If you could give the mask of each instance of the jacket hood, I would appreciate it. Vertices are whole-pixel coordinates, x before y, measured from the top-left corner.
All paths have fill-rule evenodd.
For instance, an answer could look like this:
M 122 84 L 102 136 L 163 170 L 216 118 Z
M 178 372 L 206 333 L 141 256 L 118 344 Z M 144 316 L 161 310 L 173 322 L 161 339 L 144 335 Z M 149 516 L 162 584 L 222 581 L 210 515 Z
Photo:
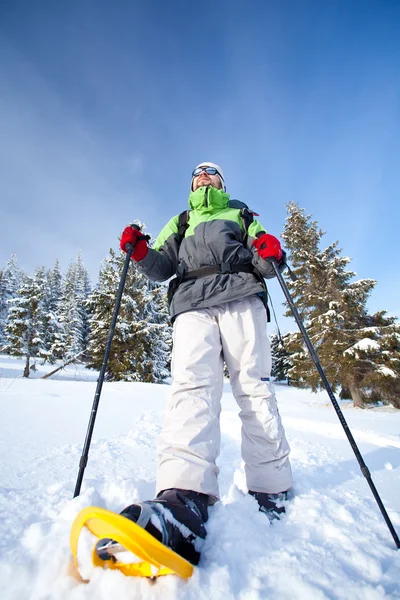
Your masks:
M 199 211 L 200 212 L 210 212 L 217 209 L 222 209 L 227 207 L 230 196 L 225 191 L 209 186 L 203 186 L 190 193 L 189 198 L 189 205 L 190 209 Z

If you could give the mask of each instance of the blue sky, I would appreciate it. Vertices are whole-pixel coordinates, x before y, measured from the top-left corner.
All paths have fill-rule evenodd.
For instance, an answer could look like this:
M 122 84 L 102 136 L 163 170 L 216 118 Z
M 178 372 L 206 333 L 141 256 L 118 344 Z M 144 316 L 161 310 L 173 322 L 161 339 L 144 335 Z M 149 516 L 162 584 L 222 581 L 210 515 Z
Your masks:
M 354 0 L 218 1 L 207 6 L 187 0 L 122 1 L 84 0 L 67 2 L 3 0 L 0 5 L 0 177 L 1 184 L 0 269 L 15 251 L 22 267 L 29 272 L 43 264 L 50 268 L 58 257 L 64 271 L 80 250 L 94 282 L 101 262 L 128 222 L 140 218 L 154 236 L 171 217 L 186 208 L 192 168 L 203 159 L 219 163 L 224 170 L 228 192 L 253 208 L 268 231 L 280 237 L 286 214 L 285 203 L 295 201 L 326 230 L 325 245 L 337 239 L 358 275 L 379 280 L 370 302 L 371 310 L 385 309 L 400 316 L 400 284 L 398 256 L 400 149 L 400 3 L 396 0 Z M 274 283 L 270 288 L 278 310 L 283 297 Z

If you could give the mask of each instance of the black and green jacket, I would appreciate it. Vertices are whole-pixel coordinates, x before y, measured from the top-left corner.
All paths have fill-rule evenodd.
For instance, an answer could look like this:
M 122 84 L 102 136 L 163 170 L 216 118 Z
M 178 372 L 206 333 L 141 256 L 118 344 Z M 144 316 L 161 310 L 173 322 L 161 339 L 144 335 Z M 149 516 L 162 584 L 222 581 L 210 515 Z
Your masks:
M 253 265 L 265 279 L 275 276 L 271 264 L 260 257 L 252 244 L 255 238 L 266 231 L 256 219 L 251 222 L 246 234 L 245 227 L 242 217 L 242 209 L 247 206 L 237 200 L 230 200 L 230 196 L 224 191 L 211 187 L 202 187 L 190 193 L 189 200 L 190 209 L 188 225 L 183 241 L 179 233 L 179 215 L 173 217 L 161 231 L 154 246 L 138 264 L 138 269 L 153 281 L 164 281 L 177 274 L 226 263 L 237 265 Z M 182 282 L 175 292 L 170 307 L 171 316 L 175 317 L 182 312 L 209 307 L 263 292 L 263 284 L 250 271 L 226 274 L 218 273 Z

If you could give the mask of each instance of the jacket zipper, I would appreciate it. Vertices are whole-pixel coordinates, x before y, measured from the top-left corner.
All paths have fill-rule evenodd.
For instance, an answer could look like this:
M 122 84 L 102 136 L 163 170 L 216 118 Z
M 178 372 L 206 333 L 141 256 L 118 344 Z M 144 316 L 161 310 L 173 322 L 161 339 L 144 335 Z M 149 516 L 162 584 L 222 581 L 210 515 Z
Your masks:
M 204 198 L 205 207 L 208 207 L 208 192 L 209 188 L 208 185 L 205 189 Z

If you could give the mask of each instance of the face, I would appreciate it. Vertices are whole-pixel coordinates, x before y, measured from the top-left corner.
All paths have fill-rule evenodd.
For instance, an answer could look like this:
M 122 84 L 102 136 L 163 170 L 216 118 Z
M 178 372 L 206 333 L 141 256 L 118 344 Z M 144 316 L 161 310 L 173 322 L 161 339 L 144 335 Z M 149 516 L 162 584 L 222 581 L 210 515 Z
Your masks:
M 221 180 L 217 174 L 213 175 L 208 175 L 205 171 L 201 171 L 199 175 L 193 179 L 193 192 L 200 187 L 205 186 L 210 186 L 218 189 L 222 188 Z

